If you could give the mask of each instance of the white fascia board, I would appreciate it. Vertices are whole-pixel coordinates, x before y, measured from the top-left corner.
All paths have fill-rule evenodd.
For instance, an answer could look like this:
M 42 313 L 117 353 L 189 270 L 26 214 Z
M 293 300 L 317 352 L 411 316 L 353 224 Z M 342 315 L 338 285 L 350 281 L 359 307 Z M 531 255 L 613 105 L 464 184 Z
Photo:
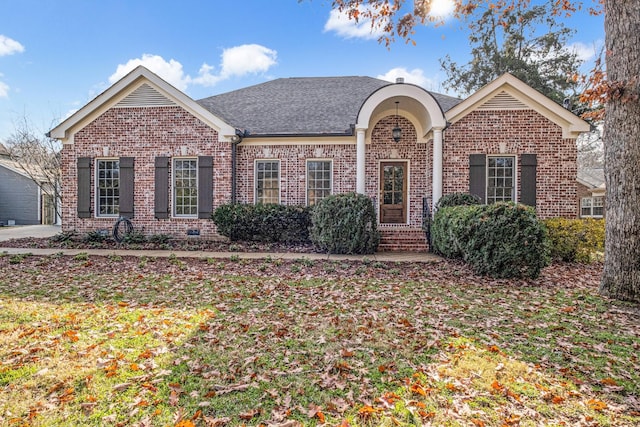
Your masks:
M 447 121 L 454 123 L 460 120 L 500 92 L 505 91 L 531 108 L 562 128 L 564 138 L 575 139 L 579 134 L 590 131 L 590 125 L 585 121 L 512 75 L 505 73 L 455 106 L 446 113 Z
M 49 136 L 68 144 L 73 142 L 69 140 L 75 132 L 88 124 L 99 115 L 106 111 L 146 81 L 177 104 L 211 127 L 218 131 L 219 139 L 223 141 L 230 141 L 235 135 L 235 128 L 218 118 L 181 91 L 177 89 L 143 66 L 139 66 L 114 84 L 56 127 L 50 131 Z

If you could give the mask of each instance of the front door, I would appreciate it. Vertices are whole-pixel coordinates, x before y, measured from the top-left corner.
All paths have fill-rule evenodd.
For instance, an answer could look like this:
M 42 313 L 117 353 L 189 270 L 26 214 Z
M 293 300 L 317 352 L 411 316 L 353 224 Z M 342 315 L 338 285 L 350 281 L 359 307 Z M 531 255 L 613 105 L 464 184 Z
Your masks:
M 406 223 L 407 219 L 407 162 L 401 162 L 396 161 L 392 162 L 382 162 L 380 165 L 380 223 Z

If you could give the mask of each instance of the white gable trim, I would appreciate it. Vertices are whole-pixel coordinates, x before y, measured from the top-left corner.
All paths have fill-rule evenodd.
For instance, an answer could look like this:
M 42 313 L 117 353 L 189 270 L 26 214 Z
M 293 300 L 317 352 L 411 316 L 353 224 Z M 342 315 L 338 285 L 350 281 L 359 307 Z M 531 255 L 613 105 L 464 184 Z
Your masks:
M 493 99 L 498 96 L 502 97 L 506 94 L 537 112 L 562 128 L 563 138 L 575 139 L 579 134 L 590 131 L 590 125 L 577 116 L 510 74 L 506 73 L 484 87 L 448 111 L 446 115 L 447 121 L 453 124 L 474 111 L 486 109 L 486 104 L 491 105 Z M 523 108 L 520 105 L 517 109 Z
M 201 106 L 188 96 L 142 66 L 139 66 L 132 71 L 49 132 L 49 136 L 58 139 L 67 144 L 73 144 L 73 134 L 82 129 L 100 115 L 117 104 L 145 84 L 149 86 L 174 103 L 180 106 L 218 132 L 220 141 L 228 142 L 235 137 L 235 128 L 226 123 Z

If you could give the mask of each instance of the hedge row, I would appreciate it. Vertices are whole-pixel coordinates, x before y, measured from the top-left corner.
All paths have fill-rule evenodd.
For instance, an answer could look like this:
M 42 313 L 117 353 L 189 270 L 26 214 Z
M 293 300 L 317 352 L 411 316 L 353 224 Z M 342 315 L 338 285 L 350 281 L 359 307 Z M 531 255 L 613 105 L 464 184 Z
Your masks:
M 470 265 L 476 273 L 498 278 L 536 278 L 549 261 L 544 225 L 537 218 L 535 212 L 531 207 L 513 203 L 497 203 L 490 205 L 454 206 L 440 208 L 435 214 L 431 230 L 432 234 L 434 250 L 447 258 L 461 258 Z
M 605 221 L 602 219 L 574 219 L 555 218 L 544 220 L 547 229 L 549 242 L 551 247 L 551 258 L 569 262 L 590 262 L 601 257 L 604 250 L 605 234 Z
M 227 237 L 233 241 L 249 241 L 295 243 L 310 243 L 309 228 L 311 224 L 311 213 L 310 208 L 298 206 L 290 206 L 275 204 L 258 204 L 254 205 L 242 204 L 226 204 L 217 208 L 213 213 L 212 218 L 220 234 Z
M 296 243 L 313 243 L 320 251 L 338 254 L 371 254 L 376 251 L 380 238 L 377 228 L 375 211 L 372 201 L 366 196 L 354 193 L 331 195 L 323 199 L 312 208 L 271 204 L 228 204 L 220 206 L 214 211 L 212 218 L 220 234 L 229 238 L 233 241 L 250 241 Z

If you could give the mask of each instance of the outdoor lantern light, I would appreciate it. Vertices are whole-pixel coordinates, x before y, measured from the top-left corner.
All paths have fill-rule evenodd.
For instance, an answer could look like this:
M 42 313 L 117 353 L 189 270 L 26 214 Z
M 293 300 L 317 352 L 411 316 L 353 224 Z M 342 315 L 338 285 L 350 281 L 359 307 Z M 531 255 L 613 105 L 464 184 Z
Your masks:
M 392 130 L 392 135 L 393 139 L 396 143 L 400 141 L 402 135 L 402 131 L 400 127 L 399 128 L 398 117 L 398 107 L 399 101 L 395 101 L 396 107 L 396 125 Z

